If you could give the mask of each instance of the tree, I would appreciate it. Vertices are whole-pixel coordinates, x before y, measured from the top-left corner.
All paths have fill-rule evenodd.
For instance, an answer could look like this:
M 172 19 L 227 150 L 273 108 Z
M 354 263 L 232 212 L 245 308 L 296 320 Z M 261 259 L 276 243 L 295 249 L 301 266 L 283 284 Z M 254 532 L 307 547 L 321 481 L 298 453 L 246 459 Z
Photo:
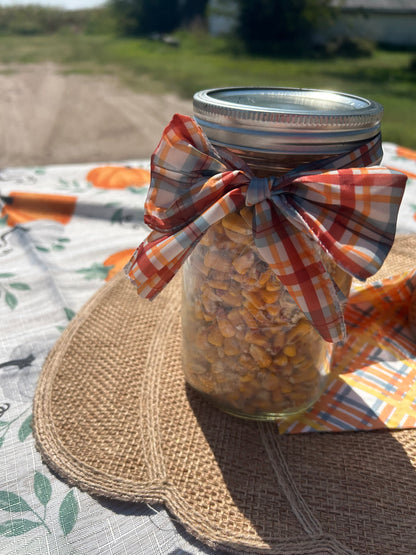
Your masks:
M 329 0 L 238 0 L 239 10 L 237 34 L 246 47 L 250 52 L 263 54 L 290 53 L 302 53 L 310 46 L 314 30 L 332 13 Z
M 156 33 L 162 34 L 169 33 L 181 26 L 190 24 L 199 17 L 203 20 L 208 0 L 109 0 L 119 24 L 120 29 L 124 34 L 138 36 Z
M 206 9 L 208 4 L 208 0 L 179 0 L 180 19 L 181 25 L 188 25 L 192 23 L 196 20 L 205 20 L 206 13 Z
M 117 19 L 120 29 L 123 34 L 138 36 L 156 33 L 162 34 L 171 32 L 178 27 L 180 22 L 178 0 L 111 0 L 110 3 Z

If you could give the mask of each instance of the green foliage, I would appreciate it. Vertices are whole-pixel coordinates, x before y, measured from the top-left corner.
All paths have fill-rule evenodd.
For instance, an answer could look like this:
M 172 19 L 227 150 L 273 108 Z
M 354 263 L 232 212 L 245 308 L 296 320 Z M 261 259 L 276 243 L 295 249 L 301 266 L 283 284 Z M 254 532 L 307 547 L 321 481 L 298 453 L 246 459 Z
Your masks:
M 146 36 L 154 34 L 161 35 L 175 31 L 180 27 L 191 25 L 196 20 L 204 18 L 206 7 L 208 0 L 110 0 L 110 6 L 113 11 L 114 16 L 118 23 L 119 32 L 125 36 Z
M 277 0 L 259 0 L 255 2 L 251 0 L 238 0 L 239 12 L 237 30 L 237 34 L 249 52 L 264 55 L 286 54 L 297 55 L 307 52 L 311 48 L 313 31 L 324 23 L 332 13 L 329 0 Z
M 372 41 L 354 37 L 345 37 L 340 36 L 327 42 L 324 46 L 324 54 L 327 56 L 337 56 L 349 58 L 359 58 L 372 56 L 375 50 L 375 45 Z
M 179 7 L 178 0 L 111 0 L 110 4 L 118 21 L 120 32 L 125 35 L 130 36 L 141 36 L 156 33 L 164 34 L 175 30 L 179 25 Z
M 65 10 L 57 8 L 45 7 L 34 4 L 32 5 L 8 7 L 0 7 L 0 35 L 37 35 L 52 34 L 63 31 L 74 33 L 105 33 L 114 31 L 114 21 L 111 13 L 108 8 L 103 8 L 92 10 Z

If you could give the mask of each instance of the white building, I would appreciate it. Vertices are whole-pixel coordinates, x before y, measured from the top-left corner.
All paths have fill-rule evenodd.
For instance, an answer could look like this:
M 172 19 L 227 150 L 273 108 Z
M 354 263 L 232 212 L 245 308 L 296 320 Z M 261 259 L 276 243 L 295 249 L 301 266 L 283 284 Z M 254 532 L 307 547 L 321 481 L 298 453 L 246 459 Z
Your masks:
M 215 36 L 227 34 L 234 30 L 237 22 L 238 4 L 236 0 L 209 0 L 208 5 L 208 25 L 209 33 Z
M 339 9 L 338 16 L 334 23 L 320 32 L 320 37 L 331 38 L 335 36 L 347 36 L 353 38 L 364 38 L 377 43 L 396 46 L 416 46 L 416 0 L 333 0 L 333 4 Z M 238 4 L 237 0 L 210 0 L 208 6 L 208 21 L 210 34 L 217 35 L 228 33 L 234 29 L 237 21 Z
M 368 39 L 376 43 L 397 46 L 416 46 L 416 0 L 335 0 L 334 4 L 339 6 L 339 16 L 333 26 L 326 31 L 332 37 L 338 35 Z

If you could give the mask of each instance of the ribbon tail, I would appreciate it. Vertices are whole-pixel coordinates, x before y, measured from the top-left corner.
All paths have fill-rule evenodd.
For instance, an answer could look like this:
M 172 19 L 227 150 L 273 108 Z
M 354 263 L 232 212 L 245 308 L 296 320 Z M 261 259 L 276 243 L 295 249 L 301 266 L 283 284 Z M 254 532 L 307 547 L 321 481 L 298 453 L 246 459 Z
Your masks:
M 275 209 L 272 202 L 264 201 L 255 206 L 254 223 L 254 241 L 260 255 L 276 274 L 300 309 L 311 322 L 324 339 L 329 342 L 336 342 L 346 339 L 346 329 L 343 314 L 342 303 L 345 297 L 331 277 L 321 259 L 319 248 L 313 240 L 292 223 L 282 211 Z
M 191 251 L 194 245 L 190 245 L 187 249 L 179 248 L 174 241 L 174 236 L 164 235 L 158 232 L 152 232 L 140 246 L 138 247 L 130 260 L 124 268 L 124 272 L 137 289 L 137 293 L 141 296 L 148 299 L 154 299 L 176 274 Z M 156 251 L 161 254 L 155 256 Z
M 137 288 L 138 294 L 144 298 L 153 299 L 175 275 L 209 227 L 216 223 L 229 213 L 239 210 L 244 205 L 244 196 L 241 192 L 233 190 L 227 194 L 187 225 L 175 233 L 168 234 L 157 231 L 153 231 L 138 248 L 124 269 L 126 274 Z

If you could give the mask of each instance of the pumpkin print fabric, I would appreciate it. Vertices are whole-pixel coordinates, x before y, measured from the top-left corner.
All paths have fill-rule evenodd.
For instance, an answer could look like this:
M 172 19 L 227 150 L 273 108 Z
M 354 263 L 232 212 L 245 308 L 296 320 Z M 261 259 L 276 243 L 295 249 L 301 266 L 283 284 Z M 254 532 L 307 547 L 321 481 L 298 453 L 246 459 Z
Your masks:
M 124 266 L 149 230 L 143 223 L 144 205 L 149 183 L 149 160 L 97 165 L 90 164 L 36 168 L 7 168 L 0 171 L 0 465 L 0 553 L 64 553 L 93 552 L 105 536 L 108 552 L 136 552 L 139 544 L 145 552 L 158 554 L 186 552 L 191 555 L 207 551 L 175 528 L 162 508 L 156 512 L 142 505 L 128 506 L 118 503 L 102 504 L 54 477 L 43 464 L 35 448 L 31 430 L 32 397 L 38 376 L 48 353 L 68 323 L 95 292 Z M 385 143 L 383 165 L 404 171 L 409 177 L 398 221 L 398 233 L 416 233 L 416 152 Z M 380 363 L 372 367 L 364 388 L 373 414 L 379 411 L 385 426 L 402 426 L 398 412 L 386 416 L 386 398 L 379 399 L 384 369 Z M 324 396 L 322 403 L 300 421 L 288 422 L 281 432 L 296 433 L 335 429 L 326 416 L 332 400 Z M 356 429 L 359 425 L 353 392 L 355 376 L 352 372 L 334 380 L 336 398 L 350 402 L 352 409 L 348 418 L 344 416 L 337 400 L 337 418 L 342 419 L 344 429 Z M 404 343 L 399 341 L 389 363 L 404 385 L 414 370 L 400 358 Z M 349 360 L 355 356 L 367 361 L 374 355 L 359 340 L 341 353 Z M 351 307 L 350 320 L 354 326 L 362 320 L 359 305 Z M 384 299 L 380 296 L 377 313 L 370 325 L 379 325 L 379 314 L 384 312 Z M 375 426 L 375 417 L 364 419 L 367 429 Z M 401 291 L 404 304 L 411 289 Z M 360 298 L 365 307 L 367 292 L 366 288 Z M 395 402 L 402 389 L 396 387 Z M 416 424 L 409 415 L 408 425 Z M 148 544 L 143 545 L 144 529 Z M 409 413 L 416 408 L 410 402 Z M 132 528 L 132 515 L 136 520 Z
M 1 216 L 6 219 L 7 223 L 10 227 L 20 224 L 41 219 L 51 219 L 65 224 L 69 223 L 75 208 L 76 200 L 75 196 L 45 194 L 12 191 L 4 200 L 4 205 L 1 212 Z
M 87 179 L 94 187 L 106 189 L 124 189 L 130 187 L 141 187 L 145 186 L 149 183 L 150 177 L 149 171 L 142 168 L 134 168 L 122 166 L 101 166 L 91 170 L 87 175 Z

